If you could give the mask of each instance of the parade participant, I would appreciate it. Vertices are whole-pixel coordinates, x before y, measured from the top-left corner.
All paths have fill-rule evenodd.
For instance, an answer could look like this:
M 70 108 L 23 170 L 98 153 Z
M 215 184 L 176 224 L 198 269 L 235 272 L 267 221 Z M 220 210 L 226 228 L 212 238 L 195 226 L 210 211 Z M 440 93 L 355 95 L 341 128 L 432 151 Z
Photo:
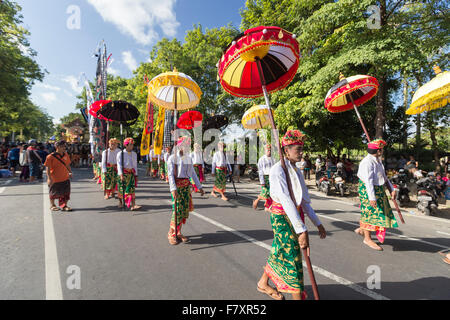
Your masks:
M 181 137 L 177 143 L 178 155 L 173 154 L 169 157 L 167 162 L 170 191 L 172 195 L 172 217 L 168 234 L 169 244 L 174 245 L 178 243 L 177 239 L 178 239 L 185 243 L 190 240 L 181 234 L 181 228 L 183 224 L 185 224 L 189 216 L 189 212 L 192 212 L 194 208 L 193 205 L 189 179 L 192 178 L 203 197 L 204 192 L 201 184 L 194 169 L 191 158 L 188 156 L 191 142 L 190 137 Z M 177 223 L 175 227 L 175 215 Z
M 372 240 L 370 233 L 375 231 L 379 241 L 383 243 L 385 238 L 386 228 L 397 228 L 398 225 L 391 208 L 387 197 L 385 193 L 385 188 L 384 184 L 387 183 L 391 186 L 391 190 L 394 190 L 390 181 L 385 179 L 384 168 L 381 159 L 386 142 L 380 139 L 376 139 L 368 144 L 368 154 L 360 163 L 357 175 L 360 180 L 358 190 L 361 206 L 360 228 L 356 228 L 355 232 L 365 237 L 363 243 L 375 250 L 382 251 L 383 249 Z M 395 190 L 391 194 L 392 199 L 395 199 Z
M 189 154 L 189 155 L 191 159 L 196 173 L 199 178 L 200 183 L 204 183 L 204 174 L 203 169 L 204 165 L 203 154 L 201 147 L 198 143 L 194 143 L 194 151 Z M 191 184 L 193 185 L 194 189 L 195 192 L 199 192 L 199 191 L 193 180 L 191 178 Z
M 215 176 L 215 181 L 213 189 L 211 193 L 212 196 L 217 198 L 216 191 L 221 195 L 221 199 L 228 202 L 228 198 L 225 196 L 226 186 L 226 179 L 227 169 L 231 172 L 231 168 L 230 163 L 224 152 L 224 143 L 219 141 L 218 146 L 218 151 L 214 153 L 212 163 L 212 171 L 211 173 L 214 178 Z
M 160 155 L 157 155 L 154 150 L 153 147 L 150 151 L 149 156 L 149 166 L 151 166 L 151 174 L 152 178 L 156 178 L 157 176 L 159 165 L 160 159 Z
M 21 167 L 21 173 L 19 178 L 20 180 L 20 182 L 28 182 L 29 176 L 29 163 L 27 153 L 28 144 L 27 146 L 26 144 L 22 146 L 21 149 L 19 156 L 19 163 Z
M 39 176 L 40 167 L 42 163 L 42 160 L 38 153 L 38 149 L 36 148 L 37 144 L 36 140 L 33 139 L 29 141 L 30 146 L 27 149 L 27 156 L 29 165 L 30 173 L 30 183 L 34 182 Z
M 163 150 L 161 154 L 160 156 L 159 154 L 158 171 L 158 175 L 160 178 L 160 179 L 164 181 L 166 176 L 165 169 L 165 153 L 167 153 Z
M 164 166 L 165 174 L 165 180 L 168 184 L 169 183 L 168 172 L 167 163 L 168 159 L 170 156 L 172 152 L 172 145 L 171 147 L 170 145 L 165 148 L 166 150 L 165 155 L 164 153 L 164 158 L 165 168 Z
M 126 138 L 124 141 L 125 151 L 120 151 L 117 155 L 117 166 L 119 178 L 118 183 L 118 188 L 119 208 L 122 208 L 125 203 L 129 209 L 131 207 L 132 211 L 138 210 L 142 207 L 135 204 L 135 190 L 137 183 L 138 172 L 137 161 L 137 154 L 133 150 L 134 144 L 134 140 L 131 138 Z M 122 155 L 123 157 L 123 163 L 122 160 Z
M 270 197 L 270 188 L 269 175 L 271 167 L 275 164 L 271 156 L 271 146 L 266 144 L 265 149 L 265 154 L 259 159 L 258 164 L 258 169 L 259 179 L 261 187 L 261 191 L 257 199 L 253 203 L 253 207 L 256 211 L 259 200 L 265 200 L 265 205 L 264 203 L 265 210 L 270 212 L 270 208 L 272 201 Z
M 56 151 L 47 156 L 44 166 L 46 167 L 47 181 L 49 188 L 49 194 L 52 212 L 61 210 L 66 211 L 73 211 L 67 204 L 70 199 L 71 187 L 70 179 L 72 178 L 72 173 L 70 165 L 70 160 L 69 156 L 66 152 L 66 142 L 62 140 L 55 143 Z M 55 204 L 57 198 L 59 203 L 59 209 Z
M 115 197 L 115 192 L 117 188 L 117 154 L 121 151 L 117 148 L 119 144 L 119 140 L 114 138 L 109 140 L 109 149 L 102 152 L 102 186 L 105 193 L 105 199 L 110 199 Z
M 291 198 L 285 173 L 280 161 L 270 169 L 270 194 L 273 201 L 271 209 L 271 222 L 274 235 L 271 252 L 263 274 L 257 285 L 257 290 L 268 295 L 272 298 L 278 300 L 285 299 L 280 292 L 291 293 L 294 300 L 306 299 L 306 294 L 304 290 L 302 256 L 301 249 L 309 249 L 308 231 L 304 221 L 305 212 L 318 230 L 321 239 L 326 238 L 326 231 L 311 206 L 311 202 L 306 184 L 300 171 L 295 164 L 300 161 L 302 156 L 304 135 L 298 130 L 289 130 L 282 139 L 282 147 L 286 157 L 285 161 L 295 199 L 295 204 Z M 270 287 L 268 283 L 269 279 L 275 284 L 277 289 Z

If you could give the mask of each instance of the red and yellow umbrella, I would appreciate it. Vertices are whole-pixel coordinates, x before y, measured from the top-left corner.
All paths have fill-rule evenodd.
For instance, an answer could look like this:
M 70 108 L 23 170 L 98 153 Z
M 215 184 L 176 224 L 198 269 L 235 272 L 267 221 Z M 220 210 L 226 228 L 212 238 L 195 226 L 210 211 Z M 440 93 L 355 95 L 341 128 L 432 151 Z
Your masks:
M 365 75 L 357 75 L 345 78 L 341 72 L 340 77 L 340 81 L 329 90 L 325 99 L 325 107 L 329 112 L 336 113 L 343 112 L 354 109 L 369 142 L 370 138 L 357 108 L 371 99 L 377 94 L 379 85 L 377 79 L 371 76 Z

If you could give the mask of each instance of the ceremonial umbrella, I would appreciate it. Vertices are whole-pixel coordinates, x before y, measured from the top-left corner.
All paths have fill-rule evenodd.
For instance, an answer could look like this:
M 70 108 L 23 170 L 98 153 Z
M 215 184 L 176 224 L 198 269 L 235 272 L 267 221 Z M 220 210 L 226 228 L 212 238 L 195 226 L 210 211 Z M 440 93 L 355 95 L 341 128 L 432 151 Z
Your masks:
M 199 104 L 202 94 L 201 90 L 197 83 L 189 76 L 183 73 L 179 72 L 174 68 L 173 72 L 162 73 L 151 80 L 148 84 L 149 94 L 149 98 L 154 104 L 167 110 L 174 110 L 174 127 L 176 127 L 177 119 L 177 111 L 191 109 L 195 107 Z M 175 215 L 175 241 L 178 241 L 176 235 L 177 229 L 176 204 L 176 200 L 174 201 Z M 175 161 L 175 177 L 177 174 L 177 152 L 174 153 Z M 174 139 L 175 143 L 178 139 L 175 133 Z
M 93 117 L 97 118 L 101 120 L 110 121 L 112 120 L 109 120 L 100 114 L 98 114 L 98 111 L 105 105 L 113 101 L 111 100 L 99 100 L 95 102 L 90 106 L 88 111 L 90 115 L 95 116 Z
M 367 102 L 377 94 L 379 84 L 376 78 L 365 75 L 358 75 L 347 78 L 345 78 L 341 72 L 340 77 L 340 81 L 329 90 L 325 99 L 325 108 L 330 112 L 334 113 L 343 112 L 354 109 L 357 115 L 361 125 L 369 142 L 371 141 L 367 130 L 357 109 L 357 107 Z
M 261 26 L 247 30 L 233 40 L 231 44 L 225 51 L 218 64 L 218 78 L 224 90 L 235 96 L 247 98 L 254 98 L 264 96 L 267 107 L 270 109 L 269 94 L 286 87 L 291 82 L 297 71 L 299 63 L 299 47 L 294 35 L 278 27 L 272 26 Z M 303 249 L 315 297 L 318 301 L 319 296 L 315 279 L 308 253 Z M 291 199 L 295 199 L 284 159 L 281 151 L 280 154 L 281 165 L 286 175 Z M 281 147 L 272 113 L 269 111 L 269 119 L 276 136 L 280 152 Z
M 115 121 L 120 123 L 120 130 L 122 142 L 122 155 L 121 153 L 122 161 L 122 166 L 124 163 L 123 157 L 125 148 L 124 146 L 123 129 L 123 125 L 128 126 L 134 124 L 137 120 L 140 114 L 138 110 L 135 106 L 128 102 L 119 100 L 120 101 L 112 101 L 102 106 L 102 108 L 98 110 L 97 115 L 102 116 L 111 121 Z M 122 180 L 122 190 L 125 190 L 124 186 L 124 182 Z M 125 196 L 123 196 L 123 200 L 125 203 Z M 125 208 L 125 205 L 122 207 Z
M 429 111 L 446 106 L 450 99 L 450 71 L 441 72 L 443 71 L 437 66 L 433 68 L 437 76 L 431 80 L 427 83 L 419 88 L 415 93 L 412 99 L 410 107 L 406 110 L 406 114 L 411 115 L 415 114 L 419 114 L 425 111 Z
M 252 130 L 258 129 L 262 129 L 271 125 L 269 117 L 269 112 L 271 112 L 273 117 L 273 112 L 270 108 L 265 105 L 255 105 L 245 112 L 241 121 L 244 128 Z
M 210 117 L 209 117 L 205 120 L 205 124 L 203 128 L 203 130 L 214 129 L 218 129 L 229 124 L 229 120 L 226 116 L 222 115 L 214 115 Z
M 187 111 L 181 115 L 177 123 L 177 127 L 181 129 L 184 129 L 189 130 L 199 126 L 201 123 L 203 119 L 203 117 L 201 113 L 197 111 Z

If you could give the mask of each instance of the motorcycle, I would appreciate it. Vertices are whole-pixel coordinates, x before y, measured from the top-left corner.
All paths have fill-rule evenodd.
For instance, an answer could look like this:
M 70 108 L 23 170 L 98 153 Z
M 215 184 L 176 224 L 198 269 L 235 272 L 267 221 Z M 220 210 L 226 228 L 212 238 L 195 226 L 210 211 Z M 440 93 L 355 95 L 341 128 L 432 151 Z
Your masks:
M 259 179 L 259 175 L 258 168 L 256 165 L 251 165 L 251 168 L 249 172 L 249 177 L 251 180 L 255 180 Z
M 436 190 L 436 186 L 430 177 L 427 176 L 416 181 L 417 187 L 417 208 L 426 215 L 428 216 L 432 214 L 436 216 L 438 209 L 438 198 Z
M 330 193 L 331 188 L 331 184 L 328 178 L 327 173 L 325 167 L 321 167 L 316 173 L 316 185 L 319 191 L 323 192 L 327 195 L 331 194 Z
M 409 191 L 407 184 L 408 178 L 406 173 L 404 169 L 400 169 L 398 174 L 396 174 L 392 177 L 391 181 L 396 192 L 396 199 L 401 207 L 410 202 Z
M 345 181 L 343 177 L 344 176 L 342 172 L 343 171 L 338 170 L 337 171 L 333 173 L 332 178 L 333 183 L 336 191 L 340 196 L 344 197 L 346 188 Z

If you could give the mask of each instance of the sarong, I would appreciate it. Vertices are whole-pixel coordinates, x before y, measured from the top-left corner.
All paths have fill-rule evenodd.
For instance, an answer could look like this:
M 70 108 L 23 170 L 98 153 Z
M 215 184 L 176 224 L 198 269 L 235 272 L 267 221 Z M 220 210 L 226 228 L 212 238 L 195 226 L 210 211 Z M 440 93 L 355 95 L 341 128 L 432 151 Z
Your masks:
M 189 179 L 185 178 L 176 179 L 176 184 L 177 188 L 176 193 L 177 198 L 176 205 L 176 213 L 175 210 L 175 205 L 174 200 L 172 195 L 172 216 L 170 224 L 170 229 L 175 229 L 175 213 L 177 220 L 177 232 L 180 229 L 182 224 L 185 224 L 189 216 L 189 212 L 194 210 L 190 188 L 190 184 Z
M 197 164 L 198 165 L 194 165 L 194 169 L 197 175 L 198 178 L 199 176 L 199 181 L 202 182 L 203 182 L 203 179 L 202 166 Z M 195 183 L 193 179 L 191 178 L 190 177 L 190 182 L 195 192 L 200 192 Z
M 268 261 L 264 269 L 265 272 L 274 283 L 280 292 L 293 293 L 301 293 L 302 299 L 306 299 L 307 296 L 304 290 L 304 284 L 302 260 L 302 255 L 297 236 L 281 204 L 273 202 L 271 209 L 271 222 L 274 235 L 271 252 L 269 256 Z
M 113 165 L 108 163 L 107 166 L 107 171 L 106 173 L 102 173 L 102 185 L 103 189 L 108 197 L 113 193 L 113 191 L 117 190 L 117 165 Z
M 264 175 L 264 182 L 265 182 L 264 186 L 261 186 L 261 188 L 260 197 L 265 200 L 265 202 L 264 206 L 269 209 L 272 204 L 272 200 L 270 196 L 270 188 L 269 175 Z
M 152 177 L 156 177 L 158 172 L 158 162 L 157 158 L 153 158 L 151 161 L 151 169 Z
M 165 176 L 165 180 L 168 184 L 169 181 L 168 174 L 168 166 L 166 162 L 164 166 Z
M 386 195 L 384 186 L 374 186 L 377 205 L 376 208 L 371 207 L 366 187 L 360 179 L 358 188 L 358 192 L 361 204 L 361 208 L 360 229 L 371 231 L 376 231 L 376 235 L 379 241 L 383 244 L 385 237 L 386 228 L 397 228 L 398 225 Z
M 98 177 L 98 164 L 95 162 L 93 162 L 93 170 L 94 178 L 97 179 Z
M 70 199 L 70 195 L 71 189 L 70 179 L 67 180 L 62 182 L 53 183 L 50 187 L 49 185 L 49 196 L 51 200 L 55 200 L 58 199 L 59 205 L 62 208 L 66 207 L 67 203 Z
M 226 190 L 226 167 L 216 167 L 215 181 L 213 189 L 213 191 L 224 193 Z
M 119 199 L 123 199 L 124 188 L 125 190 L 125 199 L 124 201 L 128 208 L 130 208 L 132 202 L 135 198 L 135 190 L 136 184 L 135 173 L 134 169 L 124 169 L 124 181 L 122 182 L 119 177 L 118 182 L 118 195 Z
M 166 173 L 165 172 L 165 163 L 166 162 L 162 161 L 161 160 L 158 173 L 160 177 L 161 180 L 165 180 Z

